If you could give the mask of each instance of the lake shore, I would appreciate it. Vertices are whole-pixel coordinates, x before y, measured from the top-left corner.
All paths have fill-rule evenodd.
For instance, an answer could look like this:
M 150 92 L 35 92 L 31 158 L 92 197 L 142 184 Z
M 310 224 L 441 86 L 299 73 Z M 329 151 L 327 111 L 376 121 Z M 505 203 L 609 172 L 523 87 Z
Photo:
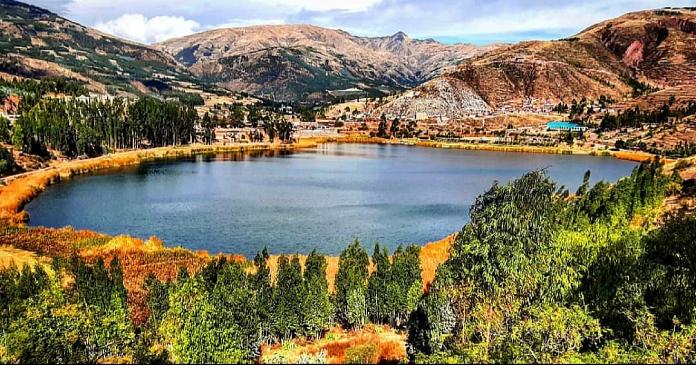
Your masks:
M 54 162 L 50 167 L 10 176 L 3 179 L 4 186 L 0 186 L 0 221 L 15 224 L 26 222 L 28 218 L 27 213 L 23 211 L 24 206 L 49 186 L 60 181 L 74 176 L 111 168 L 137 165 L 145 162 L 169 159 L 184 158 L 202 154 L 281 150 L 290 150 L 315 147 L 318 143 L 313 140 L 302 140 L 292 144 L 264 143 L 234 144 L 230 145 L 195 145 L 164 147 L 140 150 L 118 152 L 93 158 Z
M 89 159 L 57 162 L 48 168 L 8 177 L 6 186 L 0 186 L 0 225 L 24 227 L 21 234 L 0 234 L 0 246 L 14 247 L 42 257 L 61 256 L 73 251 L 89 259 L 118 257 L 128 272 L 127 286 L 137 296 L 132 300 L 140 305 L 141 285 L 149 270 L 157 268 L 161 280 L 174 279 L 179 267 L 185 266 L 193 273 L 219 254 L 174 247 L 176 242 L 163 243 L 155 237 L 145 240 L 121 236 L 112 237 L 95 232 L 77 230 L 70 228 L 24 228 L 29 215 L 23 210 L 25 205 L 50 185 L 77 175 L 110 168 L 136 165 L 144 162 L 176 158 L 183 158 L 201 154 L 254 151 L 289 150 L 314 147 L 323 143 L 352 143 L 409 145 L 428 148 L 447 148 L 469 150 L 561 154 L 593 155 L 590 151 L 540 147 L 431 142 L 404 140 L 388 140 L 377 138 L 320 138 L 304 139 L 294 144 L 271 144 L 267 143 L 223 145 L 198 145 L 156 148 L 145 150 L 120 152 Z M 421 265 L 424 288 L 433 280 L 437 267 L 448 259 L 455 233 L 438 241 L 425 244 L 421 251 Z M 327 259 L 327 278 L 332 286 L 338 267 L 338 257 L 330 255 Z M 630 153 L 620 154 L 614 153 L 613 157 L 636 161 L 640 161 L 653 157 Z M 269 264 L 274 273 L 277 269 L 278 255 L 272 255 Z M 226 254 L 226 256 L 249 263 L 248 258 Z M 53 248 L 54 242 L 64 240 L 63 249 Z M 8 250 L 7 255 L 14 256 L 16 252 Z M 85 244 L 79 242 L 91 242 L 95 240 L 100 243 Z
M 453 149 L 486 151 L 505 152 L 528 153 L 556 154 L 571 155 L 583 155 L 609 157 L 613 157 L 618 159 L 636 162 L 641 162 L 652 159 L 656 155 L 640 151 L 625 151 L 620 150 L 616 151 L 596 148 L 587 148 L 579 146 L 568 147 L 552 146 L 536 146 L 526 145 L 504 144 L 473 143 L 461 142 L 426 141 L 417 139 L 387 139 L 375 137 L 359 136 L 346 136 L 344 137 L 327 137 L 320 139 L 314 139 L 319 143 L 351 143 L 374 144 L 384 144 L 403 145 L 433 148 Z
M 411 139 L 386 139 L 374 137 L 343 136 L 339 137 L 319 137 L 302 139 L 293 144 L 265 143 L 252 143 L 176 146 L 113 153 L 93 158 L 54 162 L 50 167 L 10 176 L 1 180 L 6 186 L 0 186 L 0 222 L 19 224 L 28 221 L 28 215 L 22 208 L 50 185 L 73 176 L 110 168 L 137 165 L 144 162 L 168 159 L 189 157 L 200 154 L 253 151 L 292 150 L 315 147 L 324 143 L 346 143 L 404 145 L 433 148 L 509 152 L 603 156 L 638 162 L 654 158 L 652 154 L 635 151 L 617 151 L 589 149 L 577 147 L 553 147 L 471 143 L 426 141 Z

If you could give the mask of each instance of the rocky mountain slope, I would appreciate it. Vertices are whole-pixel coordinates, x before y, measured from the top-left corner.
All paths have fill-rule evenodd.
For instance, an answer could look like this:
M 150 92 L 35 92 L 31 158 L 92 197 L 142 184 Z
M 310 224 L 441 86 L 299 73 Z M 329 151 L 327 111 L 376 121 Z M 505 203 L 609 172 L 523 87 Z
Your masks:
M 430 110 L 431 115 L 458 118 L 479 113 L 481 109 L 479 99 L 483 100 L 490 110 L 498 109 L 541 108 L 562 101 L 568 103 L 583 96 L 594 101 L 604 94 L 618 101 L 634 98 L 646 86 L 656 89 L 674 89 L 681 84 L 696 88 L 696 9 L 663 9 L 631 13 L 596 24 L 569 38 L 552 41 L 531 41 L 497 49 L 462 62 L 456 70 L 433 81 L 452 85 L 452 89 L 444 93 L 426 84 L 415 89 L 413 94 L 402 96 L 411 102 L 428 104 L 437 101 L 440 107 Z M 380 111 L 387 114 L 400 115 L 404 101 L 399 98 Z M 473 106 L 462 109 L 460 97 L 450 97 L 459 89 L 474 95 L 464 102 Z
M 30 5 L 10 0 L 0 0 L 0 72 L 10 75 L 35 78 L 52 76 L 57 77 L 68 77 L 86 82 L 93 91 L 117 93 L 146 93 L 177 85 L 190 85 L 197 83 L 195 76 L 168 54 L 152 48 L 120 39 L 70 21 L 46 10 Z
M 413 87 L 448 70 L 463 60 L 482 53 L 498 46 L 478 47 L 466 44 L 447 45 L 431 40 L 415 40 L 400 32 L 391 36 L 372 38 L 354 36 L 341 30 L 328 29 L 310 25 L 274 25 L 219 29 L 166 41 L 156 46 L 175 56 L 177 60 L 188 66 L 193 73 L 205 79 L 236 90 L 244 91 L 278 100 L 301 100 L 312 97 L 326 90 L 356 87 L 379 89 Z

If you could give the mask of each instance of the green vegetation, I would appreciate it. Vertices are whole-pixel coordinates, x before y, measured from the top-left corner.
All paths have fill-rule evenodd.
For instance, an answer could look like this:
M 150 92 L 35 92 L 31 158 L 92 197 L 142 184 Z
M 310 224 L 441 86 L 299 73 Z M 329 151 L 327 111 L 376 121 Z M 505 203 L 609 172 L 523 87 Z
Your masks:
M 107 269 L 101 260 L 90 267 L 76 257 L 69 262 L 54 263 L 55 274 L 48 274 L 40 265 L 30 269 L 27 265 L 20 270 L 12 268 L 0 272 L 0 308 L 1 316 L 0 345 L 6 352 L 0 352 L 0 362 L 39 363 L 60 363 L 93 362 L 126 356 L 131 349 L 135 333 L 130 322 L 123 283 L 123 274 L 118 260 L 114 259 Z M 75 281 L 70 290 L 63 290 L 58 275 L 67 271 L 71 272 Z
M 696 114 L 696 101 L 690 101 L 687 105 L 677 108 L 669 103 L 664 104 L 661 108 L 649 111 L 643 111 L 638 107 L 626 110 L 615 115 L 609 114 L 605 114 L 602 119 L 600 125 L 600 130 L 611 130 L 623 128 L 633 128 L 642 126 L 644 124 L 666 124 L 670 118 L 681 119 L 687 116 Z
M 628 77 L 624 79 L 624 80 L 628 86 L 632 87 L 632 97 L 638 97 L 644 95 L 646 95 L 659 90 L 659 89 L 648 84 L 642 82 L 632 77 Z
M 660 161 L 653 161 L 636 168 L 631 176 L 612 185 L 601 182 L 589 188 L 589 173 L 575 196 L 571 198 L 540 172 L 533 172 L 505 186 L 496 185 L 488 192 L 479 197 L 471 210 L 471 222 L 462 229 L 451 250 L 451 258 L 441 266 L 431 289 L 419 304 L 411 322 L 409 340 L 414 349 L 413 356 L 417 361 L 435 361 L 440 359 L 469 362 L 694 362 L 692 345 L 694 338 L 690 312 L 694 309 L 691 289 L 693 257 L 690 253 L 696 227 L 696 219 L 683 217 L 668 221 L 662 228 L 652 229 L 649 224 L 662 200 L 677 181 L 662 174 Z
M 399 247 L 390 258 L 388 251 L 376 243 L 371 259 L 357 240 L 348 246 L 340 256 L 334 294 L 329 294 L 326 258 L 313 250 L 302 266 L 299 256 L 280 256 L 273 282 L 267 250 L 257 254 L 252 263 L 242 264 L 219 256 L 194 274 L 182 268 L 175 282 L 161 282 L 152 273 L 144 282 L 149 318 L 136 328 L 131 324 L 121 265 L 115 258 L 107 267 L 101 260 L 89 265 L 76 258 L 56 259 L 50 274 L 41 267 L 0 270 L 0 362 L 81 362 L 106 361 L 214 363 L 223 362 L 252 362 L 259 358 L 261 344 L 284 342 L 297 337 L 319 338 L 336 323 L 348 328 L 359 328 L 370 322 L 407 330 L 408 348 L 414 362 L 695 362 L 696 324 L 696 271 L 696 218 L 692 216 L 669 216 L 659 228 L 653 225 L 665 196 L 680 188 L 680 180 L 663 174 L 660 160 L 638 165 L 631 175 L 614 184 L 598 183 L 591 187 L 589 171 L 573 196 L 550 180 L 543 171 L 533 171 L 508 184 L 497 184 L 477 198 L 470 212 L 470 222 L 464 226 L 451 247 L 449 259 L 438 268 L 434 282 L 423 292 L 419 246 Z M 348 347 L 345 360 L 358 363 L 375 361 L 380 351 L 376 346 L 370 344 Z
M 13 156 L 12 152 L 5 148 L 4 146 L 0 145 L 0 176 L 9 175 L 16 171 L 18 167 L 17 166 Z
M 142 98 L 130 103 L 124 100 L 82 102 L 77 100 L 41 99 L 34 104 L 26 99 L 22 102 L 20 109 L 21 113 L 15 124 L 12 137 L 15 145 L 24 152 L 41 155 L 47 155 L 49 149 L 57 150 L 69 157 L 85 155 L 90 156 L 97 156 L 109 150 L 128 148 L 154 147 L 189 143 L 195 140 L 194 126 L 198 118 L 194 109 L 175 102 L 163 102 L 153 98 Z
M 7 93 L 14 93 L 25 96 L 30 96 L 41 97 L 48 93 L 63 94 L 73 96 L 87 95 L 88 91 L 85 87 L 83 82 L 75 80 L 63 78 L 45 78 L 41 80 L 23 79 L 0 79 L 0 89 Z
M 17 32 L 5 32 L 0 39 L 0 52 L 4 55 L 14 54 L 54 63 L 66 69 L 107 85 L 117 91 L 122 91 L 138 95 L 143 93 L 130 83 L 136 81 L 147 85 L 150 90 L 161 92 L 162 84 L 166 87 L 183 82 L 190 82 L 203 88 L 207 88 L 187 71 L 179 67 L 161 52 L 113 37 L 105 36 L 93 36 L 86 28 L 40 8 L 14 1 L 4 1 L 0 12 L 0 16 L 6 24 Z M 0 60 L 0 71 L 30 78 L 42 78 L 48 76 L 48 72 L 25 68 L 19 57 L 7 56 Z

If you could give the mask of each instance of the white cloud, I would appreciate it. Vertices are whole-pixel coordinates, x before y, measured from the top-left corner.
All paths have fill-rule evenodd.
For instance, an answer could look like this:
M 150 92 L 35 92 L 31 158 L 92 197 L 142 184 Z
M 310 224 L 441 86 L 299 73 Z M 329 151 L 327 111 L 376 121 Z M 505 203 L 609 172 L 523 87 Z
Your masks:
M 285 20 L 281 18 L 267 19 L 268 18 L 249 19 L 233 18 L 235 19 L 230 19 L 226 22 L 205 27 L 207 29 L 229 28 L 250 26 L 263 25 L 277 25 L 286 24 Z
M 103 30 L 143 42 L 154 42 L 170 36 L 181 36 L 188 33 L 224 26 L 242 26 L 262 24 L 291 24 L 306 23 L 333 28 L 340 28 L 357 35 L 385 35 L 403 31 L 413 37 L 448 37 L 463 40 L 493 38 L 497 41 L 534 38 L 543 39 L 567 37 L 594 23 L 631 11 L 668 6 L 693 6 L 694 0 L 566 0 L 560 1 L 538 0 L 366 0 L 335 1 L 323 0 L 119 0 L 117 6 L 114 0 L 24 0 L 44 5 L 71 19 L 88 26 L 96 26 Z M 163 25 L 157 25 L 155 20 L 160 18 Z
M 104 22 L 98 22 L 95 26 L 98 30 L 124 38 L 148 44 L 163 41 L 172 38 L 188 35 L 200 30 L 201 26 L 198 22 L 178 16 L 156 16 L 149 19 L 141 14 L 125 14 L 115 19 Z

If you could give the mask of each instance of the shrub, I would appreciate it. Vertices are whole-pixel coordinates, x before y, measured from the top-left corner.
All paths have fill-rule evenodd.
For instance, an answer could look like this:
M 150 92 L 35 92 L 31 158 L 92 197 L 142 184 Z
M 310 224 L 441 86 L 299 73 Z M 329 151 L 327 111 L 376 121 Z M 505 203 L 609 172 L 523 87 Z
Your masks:
M 366 344 L 364 345 L 359 345 L 351 347 L 346 350 L 345 362 L 351 364 L 373 364 L 378 362 L 379 358 L 379 348 L 374 344 Z

